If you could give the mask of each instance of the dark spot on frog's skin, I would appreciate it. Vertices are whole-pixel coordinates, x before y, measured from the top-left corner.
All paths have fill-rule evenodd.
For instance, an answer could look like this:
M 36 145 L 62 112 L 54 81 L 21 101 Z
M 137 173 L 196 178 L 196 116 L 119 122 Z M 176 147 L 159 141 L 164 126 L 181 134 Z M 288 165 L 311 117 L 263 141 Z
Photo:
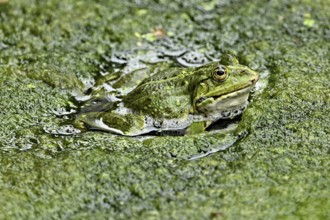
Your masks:
M 227 112 L 222 112 L 222 116 L 224 117 L 228 117 L 230 114 L 230 112 L 226 111 Z
M 154 121 L 153 124 L 154 127 L 157 128 L 161 128 L 163 123 L 162 121 Z

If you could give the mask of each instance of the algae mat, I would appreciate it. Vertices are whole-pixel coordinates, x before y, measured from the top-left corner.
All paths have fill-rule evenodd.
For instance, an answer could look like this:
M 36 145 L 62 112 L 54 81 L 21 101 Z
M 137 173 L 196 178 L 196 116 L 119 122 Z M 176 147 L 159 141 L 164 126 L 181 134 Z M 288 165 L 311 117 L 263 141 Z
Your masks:
M 207 1 L 117 1 L 113 0 L 83 1 L 68 0 L 64 1 L 11 0 L 0 2 L 0 188 L 0 219 L 247 219 L 330 219 L 330 162 L 329 158 L 330 148 L 330 79 L 329 75 L 330 5 L 328 1 L 293 0 L 289 1 L 247 1 L 239 0 Z M 59 130 L 71 119 L 66 114 L 76 107 L 71 91 L 79 93 L 101 73 L 123 68 L 129 71 L 141 65 L 136 59 L 149 63 L 164 61 L 175 64 L 198 65 L 227 52 L 236 55 L 241 62 L 259 72 L 264 80 L 264 90 L 255 96 L 239 124 L 240 131 L 246 137 L 227 150 L 193 161 L 186 161 L 186 155 L 198 152 L 211 141 L 217 141 L 217 137 L 158 137 L 140 141 L 100 132 L 89 132 L 73 135 L 62 135 L 69 130 Z

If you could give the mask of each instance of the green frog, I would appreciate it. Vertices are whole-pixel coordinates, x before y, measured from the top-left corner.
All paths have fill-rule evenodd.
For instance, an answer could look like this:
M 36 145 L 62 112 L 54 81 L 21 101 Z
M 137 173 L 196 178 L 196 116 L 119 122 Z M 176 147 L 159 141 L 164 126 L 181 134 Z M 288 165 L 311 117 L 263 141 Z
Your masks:
M 155 65 L 150 69 L 141 69 L 125 75 L 108 76 L 114 82 L 110 83 L 103 79 L 98 81 L 99 86 L 93 93 L 93 98 L 82 107 L 74 122 L 75 126 L 81 129 L 85 128 L 106 131 L 120 135 L 131 136 L 141 135 L 154 131 L 172 131 L 183 130 L 185 134 L 194 134 L 202 132 L 209 126 L 220 119 L 234 118 L 246 109 L 250 92 L 254 87 L 258 79 L 258 74 L 246 66 L 240 64 L 234 56 L 226 54 L 217 62 L 212 62 L 202 66 L 189 68 L 172 67 L 162 64 Z

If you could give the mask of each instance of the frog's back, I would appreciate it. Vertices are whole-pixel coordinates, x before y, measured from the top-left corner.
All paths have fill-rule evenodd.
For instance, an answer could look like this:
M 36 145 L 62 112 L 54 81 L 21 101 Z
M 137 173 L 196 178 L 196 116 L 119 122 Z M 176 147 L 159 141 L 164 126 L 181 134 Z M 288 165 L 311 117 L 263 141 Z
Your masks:
M 185 70 L 180 68 L 173 68 L 157 73 L 146 79 L 140 84 L 123 99 L 125 106 L 156 118 L 168 118 L 181 117 L 188 114 L 191 102 L 191 98 L 189 88 L 189 81 L 187 77 L 189 73 Z

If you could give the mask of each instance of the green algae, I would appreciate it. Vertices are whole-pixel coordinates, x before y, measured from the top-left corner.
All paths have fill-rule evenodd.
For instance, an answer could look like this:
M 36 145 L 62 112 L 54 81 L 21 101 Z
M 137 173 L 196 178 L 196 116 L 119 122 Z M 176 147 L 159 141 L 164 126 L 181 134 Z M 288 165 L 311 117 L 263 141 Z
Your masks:
M 328 188 L 330 180 L 329 161 L 330 106 L 329 47 L 329 5 L 324 1 L 259 1 L 255 3 L 244 1 L 184 1 L 141 1 L 137 4 L 117 1 L 54 1 L 15 0 L 0 4 L 0 170 L 0 219 L 49 219 L 53 218 L 86 219 L 94 218 L 103 219 L 222 219 L 325 219 L 329 218 L 330 195 Z M 83 90 L 86 79 L 92 79 L 102 71 L 112 72 L 113 68 L 106 59 L 112 52 L 129 50 L 130 57 L 140 56 L 142 46 L 156 50 L 162 46 L 152 33 L 156 27 L 163 27 L 175 48 L 185 48 L 203 54 L 206 50 L 211 57 L 221 53 L 230 52 L 237 56 L 242 63 L 258 71 L 268 83 L 266 88 L 256 95 L 244 114 L 238 132 L 245 137 L 227 150 L 199 160 L 187 161 L 186 156 L 207 147 L 208 142 L 217 141 L 217 136 L 210 139 L 202 136 L 186 139 L 182 137 L 159 137 L 143 140 L 126 138 L 100 132 L 90 132 L 66 136 L 48 132 L 70 122 L 70 118 L 53 113 L 63 108 L 75 109 L 71 93 L 72 88 Z

